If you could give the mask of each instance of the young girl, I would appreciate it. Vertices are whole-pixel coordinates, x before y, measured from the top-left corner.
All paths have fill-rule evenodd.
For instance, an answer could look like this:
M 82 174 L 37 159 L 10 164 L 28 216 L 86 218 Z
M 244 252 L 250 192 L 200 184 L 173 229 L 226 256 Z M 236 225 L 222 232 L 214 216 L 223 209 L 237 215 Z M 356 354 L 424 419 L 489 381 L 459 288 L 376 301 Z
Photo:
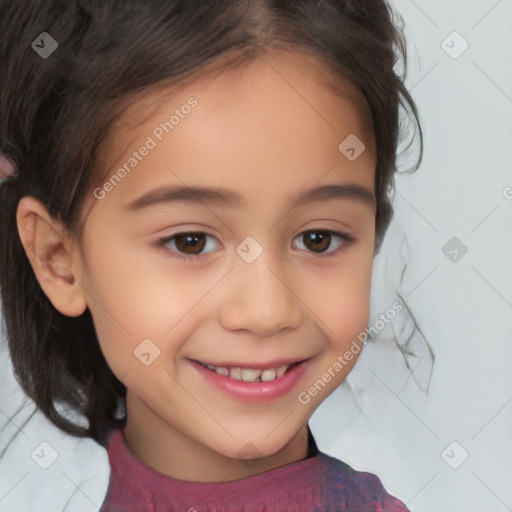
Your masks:
M 0 61 L 3 77 L 0 93 L 0 141 L 5 169 L 12 169 L 0 189 L 0 279 L 3 310 L 14 371 L 27 394 L 56 426 L 73 435 L 90 437 L 108 448 L 112 475 L 101 511 L 407 511 L 406 505 L 386 492 L 378 478 L 319 452 L 307 425 L 314 410 L 349 375 L 363 347 L 360 335 L 367 327 L 372 263 L 393 213 L 388 195 L 393 185 L 401 105 L 417 120 L 415 105 L 393 67 L 401 55 L 405 59 L 405 44 L 385 0 L 254 0 L 220 0 L 207 2 L 118 0 L 60 1 L 3 0 L 0 5 Z M 63 410 L 73 411 L 87 421 L 74 421 Z

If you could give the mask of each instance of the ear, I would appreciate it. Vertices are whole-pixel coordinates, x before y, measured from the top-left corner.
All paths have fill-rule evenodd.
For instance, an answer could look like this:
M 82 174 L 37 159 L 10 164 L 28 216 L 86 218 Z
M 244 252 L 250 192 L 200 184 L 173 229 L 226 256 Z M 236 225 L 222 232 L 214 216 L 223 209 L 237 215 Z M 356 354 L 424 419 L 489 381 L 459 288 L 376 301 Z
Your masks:
M 61 222 L 52 218 L 45 206 L 36 198 L 27 196 L 22 198 L 18 205 L 16 217 L 20 239 L 39 283 L 44 292 L 55 308 L 63 314 L 72 317 L 80 316 L 87 308 L 84 291 L 73 275 L 73 249 L 74 241 Z

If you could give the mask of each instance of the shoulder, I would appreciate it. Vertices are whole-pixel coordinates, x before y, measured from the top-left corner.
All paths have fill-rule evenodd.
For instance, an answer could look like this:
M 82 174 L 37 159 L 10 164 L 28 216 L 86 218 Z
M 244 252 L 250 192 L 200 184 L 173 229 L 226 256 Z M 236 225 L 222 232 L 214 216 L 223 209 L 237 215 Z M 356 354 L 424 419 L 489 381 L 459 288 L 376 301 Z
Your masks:
M 379 478 L 375 474 L 355 470 L 351 466 L 340 460 L 320 452 L 318 456 L 325 470 L 325 474 L 329 481 L 328 489 L 330 493 L 335 493 L 343 497 L 344 505 L 347 510 L 363 510 L 366 512 L 410 512 L 403 502 L 388 493 Z

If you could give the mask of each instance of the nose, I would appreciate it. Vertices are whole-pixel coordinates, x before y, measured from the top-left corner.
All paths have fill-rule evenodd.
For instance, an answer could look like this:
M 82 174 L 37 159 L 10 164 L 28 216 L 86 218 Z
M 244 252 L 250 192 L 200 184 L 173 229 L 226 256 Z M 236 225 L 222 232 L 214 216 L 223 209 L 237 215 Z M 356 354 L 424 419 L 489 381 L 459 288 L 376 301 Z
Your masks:
M 265 250 L 255 261 L 249 264 L 241 259 L 235 262 L 235 266 L 228 275 L 224 285 L 225 294 L 223 298 L 220 313 L 220 321 L 224 328 L 230 330 L 247 330 L 261 337 L 273 335 L 283 330 L 299 328 L 303 321 L 302 302 L 294 289 L 290 271 L 286 271 L 283 265 L 277 265 L 276 259 L 268 257 Z

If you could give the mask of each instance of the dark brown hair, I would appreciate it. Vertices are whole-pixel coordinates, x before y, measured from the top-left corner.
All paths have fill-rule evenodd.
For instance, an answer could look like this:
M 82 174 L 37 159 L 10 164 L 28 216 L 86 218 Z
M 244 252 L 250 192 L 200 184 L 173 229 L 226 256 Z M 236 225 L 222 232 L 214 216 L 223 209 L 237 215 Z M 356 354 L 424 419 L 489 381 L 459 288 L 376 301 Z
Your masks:
M 0 1 L 0 147 L 18 163 L 20 174 L 0 185 L 0 287 L 6 331 L 15 374 L 26 393 L 55 425 L 72 434 L 102 440 L 108 428 L 125 422 L 124 400 L 126 389 L 111 372 L 101 352 L 89 310 L 75 319 L 60 314 L 52 305 L 40 287 L 20 241 L 16 223 L 17 204 L 23 196 L 34 196 L 43 202 L 53 217 L 62 220 L 69 231 L 78 236 L 83 225 L 83 203 L 97 177 L 92 171 L 99 166 L 99 149 L 121 113 L 119 107 L 150 88 L 182 83 L 212 67 L 233 65 L 256 57 L 259 51 L 275 47 L 317 57 L 339 80 L 352 85 L 366 100 L 377 147 L 375 190 L 377 200 L 376 223 L 376 253 L 393 214 L 390 200 L 396 168 L 397 148 L 405 133 L 399 113 L 405 112 L 420 136 L 420 150 L 415 171 L 422 159 L 422 133 L 415 105 L 405 86 L 406 48 L 399 17 L 384 0 L 9 0 Z M 45 60 L 30 45 L 44 31 L 57 40 L 58 48 Z M 86 427 L 62 412 L 62 405 L 88 419 Z M 395 71 L 402 59 L 403 73 Z

